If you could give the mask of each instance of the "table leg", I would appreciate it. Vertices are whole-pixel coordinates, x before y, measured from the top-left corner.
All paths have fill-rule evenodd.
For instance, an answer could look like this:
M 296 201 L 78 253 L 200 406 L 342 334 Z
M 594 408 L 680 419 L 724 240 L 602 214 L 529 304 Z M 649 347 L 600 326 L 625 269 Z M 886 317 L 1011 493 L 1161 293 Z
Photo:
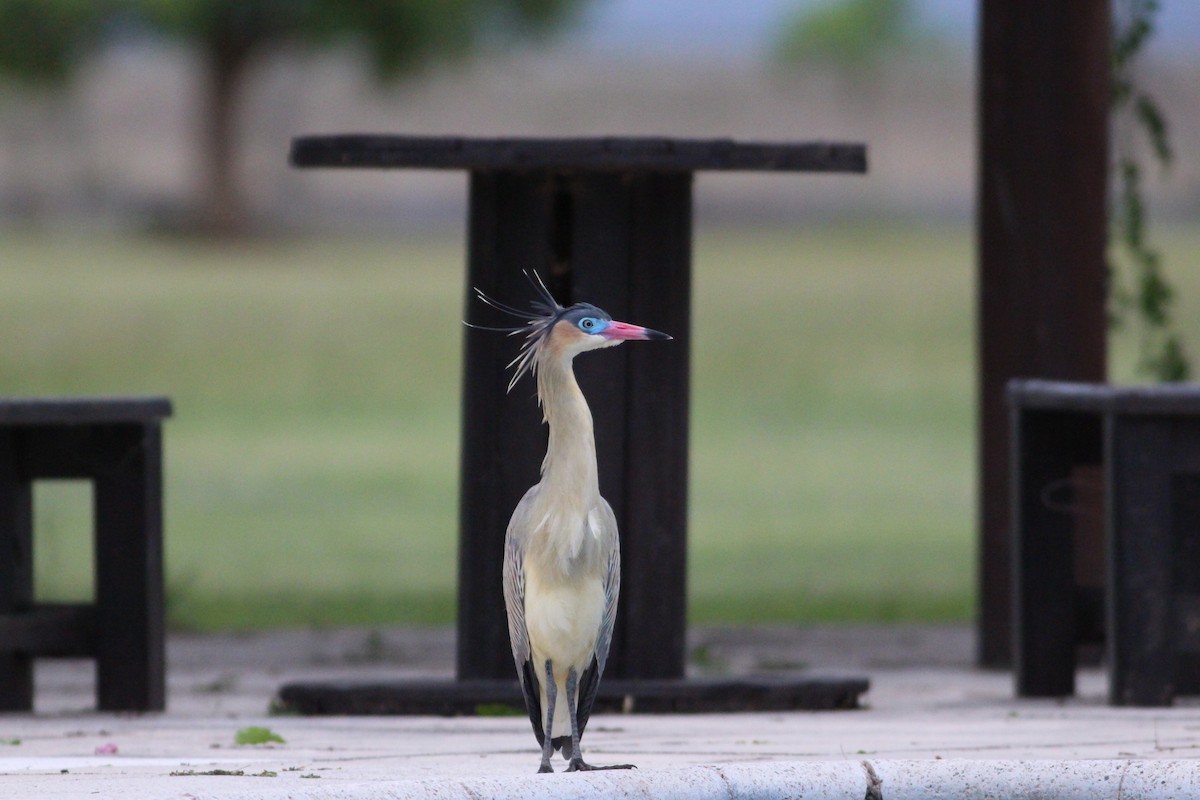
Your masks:
M 537 482 L 547 436 L 535 403 L 533 383 L 526 381 L 509 393 L 506 369 L 521 343 L 514 337 L 467 328 L 464 333 L 463 410 L 459 496 L 458 615 L 456 667 L 458 679 L 513 679 L 514 673 L 502 593 L 502 557 L 506 527 L 511 513 L 526 490 Z M 554 224 L 554 192 L 550 175 L 500 172 L 473 173 L 470 181 L 467 268 L 464 320 L 481 325 L 512 325 L 514 321 L 494 314 L 474 297 L 474 289 L 521 308 L 534 292 L 521 271 L 535 269 L 550 281 Z
M 104 433 L 104 448 L 95 477 L 96 642 L 98 708 L 102 710 L 149 711 L 165 709 L 165 621 L 163 585 L 163 550 L 161 428 L 157 424 L 109 426 Z
M 471 297 L 473 287 L 519 307 L 533 294 L 521 271 L 536 268 L 564 304 L 587 299 L 619 317 L 676 335 L 676 342 L 626 346 L 617 352 L 579 360 L 575 367 L 585 393 L 593 399 L 602 492 L 613 506 L 622 534 L 623 562 L 622 599 L 608 669 L 610 675 L 629 678 L 682 677 L 685 628 L 688 346 L 690 292 L 691 174 L 570 173 L 487 171 L 471 175 L 466 320 L 485 325 L 501 322 Z M 464 416 L 461 466 L 458 647 L 458 679 L 512 677 L 501 589 L 501 556 L 508 517 L 524 492 L 537 481 L 546 435 L 528 382 L 507 393 L 505 369 L 520 341 L 483 331 L 467 330 L 464 361 Z M 596 403 L 600 395 L 624 398 L 620 403 Z
M 1013 494 L 1014 648 L 1017 696 L 1066 696 L 1075 692 L 1076 647 L 1078 642 L 1073 535 L 1071 473 L 1076 464 L 1098 462 L 1100 446 L 1100 420 L 1094 415 L 1016 408 L 1014 414 Z
M 10 430 L 0 432 L 0 614 L 27 611 L 33 604 L 33 586 L 32 483 L 19 472 L 17 436 Z M 0 651 L 0 711 L 28 711 L 33 709 L 33 660 L 31 654 Z
M 1178 695 L 1200 695 L 1200 464 L 1189 465 L 1187 472 L 1174 475 L 1172 479 L 1172 532 L 1174 543 L 1172 556 L 1174 579 L 1174 601 L 1176 686 Z M 1200 462 L 1200 444 L 1194 433 L 1190 451 Z
M 602 492 L 614 507 L 621 535 L 623 576 L 618 614 L 607 670 L 611 677 L 634 679 L 683 678 L 686 652 L 686 571 L 690 350 L 692 174 L 688 173 L 638 173 L 632 174 L 590 174 L 573 178 L 575 244 L 572 261 L 572 285 L 579 299 L 593 301 L 617 317 L 669 333 L 675 340 L 647 345 L 633 344 L 596 358 L 580 359 L 576 372 L 588 398 L 624 398 L 620 403 L 593 401 Z

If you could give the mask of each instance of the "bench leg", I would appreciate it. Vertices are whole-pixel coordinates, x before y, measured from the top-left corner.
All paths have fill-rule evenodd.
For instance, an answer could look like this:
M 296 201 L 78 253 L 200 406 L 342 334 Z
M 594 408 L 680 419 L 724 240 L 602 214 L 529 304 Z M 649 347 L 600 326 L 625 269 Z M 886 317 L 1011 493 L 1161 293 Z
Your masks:
M 1174 550 L 1172 558 L 1175 584 L 1174 602 L 1176 690 L 1179 695 L 1200 695 L 1200 463 L 1186 466 L 1189 471 L 1174 475 L 1172 482 L 1172 513 Z M 1200 449 L 1200 441 L 1193 445 L 1192 453 Z
M 95 477 L 96 640 L 97 708 L 108 711 L 153 711 L 165 709 L 165 624 L 163 581 L 161 428 L 158 424 L 118 426 L 106 432 L 110 468 L 102 470 Z
M 32 483 L 18 475 L 16 446 L 12 432 L 0 431 L 0 614 L 26 610 L 33 604 L 32 503 Z M 33 709 L 33 659 L 27 654 L 0 652 L 0 711 L 28 711 Z
M 1081 463 L 1097 463 L 1100 455 L 1100 424 L 1094 416 L 1039 410 L 1015 409 L 1013 447 L 1013 519 L 1014 651 L 1016 694 L 1021 697 L 1054 697 L 1075 694 L 1076 649 L 1079 637 L 1075 581 L 1073 520 L 1069 509 L 1074 500 L 1068 486 L 1073 467 Z
M 1108 421 L 1110 529 L 1107 656 L 1109 667 L 1109 702 L 1115 705 L 1159 706 L 1170 705 L 1175 694 L 1175 674 L 1173 617 L 1172 454 L 1177 433 L 1168 422 L 1156 418 L 1119 416 Z

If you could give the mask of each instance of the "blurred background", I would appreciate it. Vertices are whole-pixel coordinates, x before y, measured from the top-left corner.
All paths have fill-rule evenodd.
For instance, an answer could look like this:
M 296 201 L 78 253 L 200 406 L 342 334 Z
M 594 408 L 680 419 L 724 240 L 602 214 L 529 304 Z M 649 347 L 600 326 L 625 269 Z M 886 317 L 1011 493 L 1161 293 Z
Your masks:
M 168 394 L 176 406 L 166 437 L 168 613 L 175 627 L 205 629 L 321 624 L 447 623 L 453 620 L 466 179 L 460 172 L 296 171 L 286 164 L 293 135 L 353 132 L 483 135 L 641 135 L 867 142 L 869 175 L 702 175 L 697 182 L 689 610 L 693 621 L 969 620 L 974 610 L 974 242 L 976 3 L 951 0 L 283 0 L 0 0 L 0 395 Z M 1149 236 L 1175 289 L 1174 320 L 1185 349 L 1200 347 L 1200 5 L 1164 0 L 1133 76 L 1162 108 L 1175 154 L 1168 169 L 1144 156 Z M 38 599 L 76 599 L 90 596 L 89 490 L 85 483 L 47 481 L 36 486 Z M 1113 330 L 1112 377 L 1137 380 L 1137 331 Z M 1140 148 L 1127 122 L 1113 121 L 1117 147 Z

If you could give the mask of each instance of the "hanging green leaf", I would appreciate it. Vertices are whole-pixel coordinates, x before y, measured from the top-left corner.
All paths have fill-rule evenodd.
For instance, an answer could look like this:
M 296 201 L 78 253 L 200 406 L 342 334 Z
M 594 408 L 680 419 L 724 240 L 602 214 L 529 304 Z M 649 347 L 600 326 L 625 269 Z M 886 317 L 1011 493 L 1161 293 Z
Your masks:
M 1153 20 L 1159 9 L 1158 0 L 1126 0 L 1117 7 L 1118 25 L 1112 37 L 1112 114 L 1115 121 L 1127 121 L 1128 130 L 1117 138 L 1112 238 L 1109 250 L 1109 320 L 1112 328 L 1123 328 L 1133 316 L 1139 348 L 1138 372 L 1161 381 L 1184 381 L 1190 374 L 1189 362 L 1179 336 L 1172 329 L 1173 290 L 1164 275 L 1161 253 L 1149 244 L 1147 234 L 1147 209 L 1143 194 L 1143 171 L 1137 155 L 1143 140 L 1162 169 L 1168 167 L 1173 158 L 1167 119 L 1153 98 L 1137 86 L 1131 67 L 1153 33 Z

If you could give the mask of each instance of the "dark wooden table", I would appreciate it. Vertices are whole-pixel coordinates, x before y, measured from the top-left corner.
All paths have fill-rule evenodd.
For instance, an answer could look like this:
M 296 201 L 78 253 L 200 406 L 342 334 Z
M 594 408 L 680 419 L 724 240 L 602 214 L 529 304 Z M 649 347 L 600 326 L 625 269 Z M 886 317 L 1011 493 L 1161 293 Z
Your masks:
M 537 269 L 560 302 L 590 301 L 619 318 L 671 333 L 676 341 L 648 346 L 631 346 L 576 362 L 578 378 L 594 412 L 602 492 L 618 515 L 623 559 L 622 597 L 606 674 L 623 679 L 681 678 L 685 664 L 688 426 L 693 178 L 698 171 L 866 172 L 865 145 L 830 143 L 766 143 L 658 138 L 498 139 L 364 135 L 300 137 L 293 142 L 290 161 L 297 167 L 387 168 L 467 170 L 470 176 L 464 319 L 482 325 L 510 324 L 472 297 L 472 287 L 519 307 L 534 297 L 521 271 Z M 486 331 L 465 331 L 462 457 L 460 483 L 460 539 L 457 673 L 460 680 L 513 678 L 501 593 L 501 557 L 507 520 L 524 491 L 537 481 L 546 435 L 528 383 L 507 394 L 505 369 L 520 342 Z
M 1109 702 L 1118 705 L 1169 705 L 1176 695 L 1200 694 L 1200 384 L 1176 384 L 1135 387 L 1019 379 L 1008 384 L 1013 431 L 1014 644 L 1018 696 L 1062 696 L 1074 693 L 1078 644 L 1097 640 L 1104 645 L 1109 676 Z M 1086 560 L 1091 551 L 1103 553 L 1099 581 L 1087 580 Z M 1090 468 L 1099 481 L 1093 489 L 1080 484 L 1080 467 Z M 1096 525 L 1099 537 L 1087 533 Z
M 0 711 L 28 711 L 33 705 L 33 658 L 47 656 L 91 657 L 97 662 L 97 708 L 108 711 L 154 711 L 165 707 L 165 663 L 162 524 L 161 421 L 171 415 L 171 404 L 165 397 L 131 398 L 0 399 Z M 32 483 L 42 479 L 85 479 L 93 482 L 94 518 L 95 598 L 93 603 L 51 604 L 34 602 Z

